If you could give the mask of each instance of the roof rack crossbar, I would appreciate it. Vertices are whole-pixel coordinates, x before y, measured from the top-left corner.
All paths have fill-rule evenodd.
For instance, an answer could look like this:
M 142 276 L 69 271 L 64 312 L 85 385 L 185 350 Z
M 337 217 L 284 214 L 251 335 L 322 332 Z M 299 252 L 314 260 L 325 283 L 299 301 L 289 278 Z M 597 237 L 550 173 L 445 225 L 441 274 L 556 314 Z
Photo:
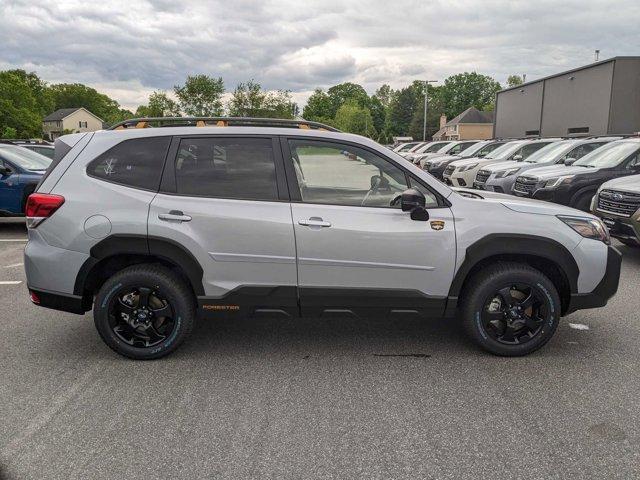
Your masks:
M 119 122 L 109 127 L 108 130 L 121 130 L 131 128 L 141 128 L 191 126 L 195 127 L 212 126 L 224 127 L 229 126 L 252 126 L 293 128 L 323 130 L 334 132 L 340 132 L 336 128 L 317 122 L 312 121 L 289 119 L 267 118 L 239 117 L 142 117 L 129 119 Z

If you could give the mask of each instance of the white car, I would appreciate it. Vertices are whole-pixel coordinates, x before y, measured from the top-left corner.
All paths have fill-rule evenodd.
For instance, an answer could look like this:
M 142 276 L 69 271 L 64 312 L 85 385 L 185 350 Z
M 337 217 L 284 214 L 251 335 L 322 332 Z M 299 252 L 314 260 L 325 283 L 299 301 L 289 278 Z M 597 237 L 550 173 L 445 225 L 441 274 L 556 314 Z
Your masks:
M 428 153 L 420 154 L 414 158 L 413 162 L 421 168 L 424 169 L 425 164 L 432 159 L 448 155 L 458 155 L 477 144 L 479 140 L 470 140 L 466 141 L 454 141 L 440 149 L 434 153 Z
M 510 161 L 522 161 L 531 154 L 548 144 L 560 140 L 556 138 L 549 139 L 529 140 L 518 140 L 509 142 L 498 148 L 483 158 L 476 157 L 452 162 L 446 168 L 443 175 L 444 181 L 449 185 L 461 187 L 471 187 L 479 170 L 486 166 L 501 162 Z
M 403 155 L 406 159 L 410 161 L 415 163 L 415 160 L 419 155 L 429 153 L 436 153 L 441 151 L 445 147 L 451 143 L 450 141 L 436 141 L 432 142 L 428 142 L 424 144 L 417 148 L 414 148 L 409 154 Z
M 415 152 L 419 149 L 428 145 L 433 142 L 418 142 L 418 143 L 414 145 L 410 148 L 409 149 L 397 152 L 395 152 L 402 156 L 406 158 L 408 154 L 409 155 Z

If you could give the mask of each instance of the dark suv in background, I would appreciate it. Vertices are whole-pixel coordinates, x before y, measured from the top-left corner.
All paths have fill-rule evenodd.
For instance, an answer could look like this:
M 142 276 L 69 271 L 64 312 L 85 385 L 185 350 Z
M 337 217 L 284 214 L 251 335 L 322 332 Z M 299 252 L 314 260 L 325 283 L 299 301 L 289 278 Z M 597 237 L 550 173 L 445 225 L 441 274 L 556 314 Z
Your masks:
M 565 205 L 585 211 L 589 210 L 592 198 L 602 183 L 615 178 L 640 173 L 640 138 L 630 138 L 612 142 L 597 149 L 583 157 L 569 166 L 563 165 L 557 165 L 529 170 L 526 174 L 518 177 L 512 191 L 514 195 L 544 200 Z

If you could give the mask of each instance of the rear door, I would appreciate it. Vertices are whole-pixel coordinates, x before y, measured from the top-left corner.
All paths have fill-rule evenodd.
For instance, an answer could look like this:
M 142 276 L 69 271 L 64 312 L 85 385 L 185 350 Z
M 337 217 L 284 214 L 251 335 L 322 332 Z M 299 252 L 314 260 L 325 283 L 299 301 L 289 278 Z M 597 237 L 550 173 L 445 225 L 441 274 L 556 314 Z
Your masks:
M 441 314 L 453 275 L 455 258 L 455 231 L 451 210 L 430 190 L 390 160 L 373 151 L 348 143 L 300 138 L 282 140 L 292 201 L 291 206 L 296 237 L 300 302 L 303 312 L 309 314 L 348 311 L 356 313 L 402 313 Z M 409 187 L 419 188 L 426 195 L 430 221 L 415 221 L 391 201 Z
M 295 248 L 290 206 L 283 169 L 279 143 L 269 136 L 185 136 L 173 140 L 163 178 L 161 191 L 151 203 L 148 222 L 150 242 L 155 237 L 168 238 L 185 247 L 198 261 L 203 269 L 204 296 L 199 299 L 202 309 L 213 311 L 239 311 L 247 313 L 284 308 L 287 313 L 297 313 Z

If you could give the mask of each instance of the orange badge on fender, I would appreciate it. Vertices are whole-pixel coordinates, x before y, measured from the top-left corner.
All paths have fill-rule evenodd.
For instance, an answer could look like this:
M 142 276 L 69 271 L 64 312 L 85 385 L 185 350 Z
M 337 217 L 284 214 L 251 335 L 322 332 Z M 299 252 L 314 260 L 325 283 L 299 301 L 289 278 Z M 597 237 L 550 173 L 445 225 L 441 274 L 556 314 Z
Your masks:
M 443 229 L 446 222 L 438 220 L 433 220 L 435 221 L 431 221 L 430 224 L 432 229 L 438 231 Z

